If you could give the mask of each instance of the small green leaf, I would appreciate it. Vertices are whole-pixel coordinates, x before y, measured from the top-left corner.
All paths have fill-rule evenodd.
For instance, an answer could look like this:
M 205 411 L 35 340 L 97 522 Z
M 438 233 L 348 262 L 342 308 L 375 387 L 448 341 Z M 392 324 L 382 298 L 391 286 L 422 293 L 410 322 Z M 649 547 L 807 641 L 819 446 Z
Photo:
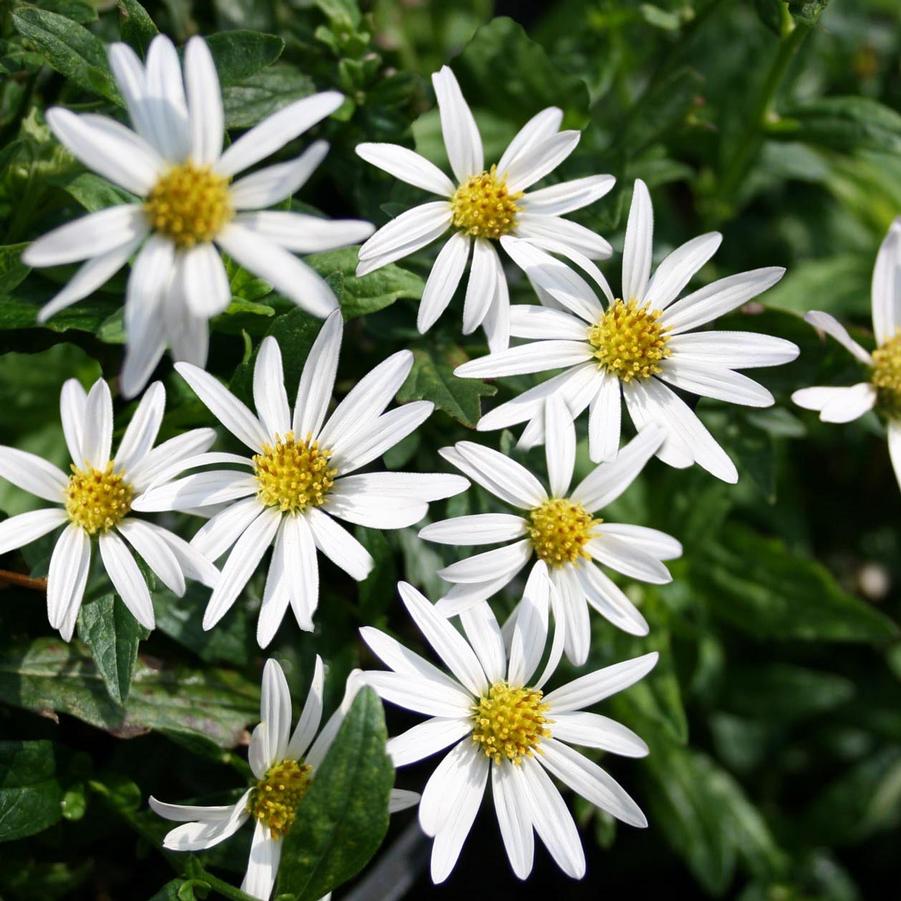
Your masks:
M 376 312 L 389 306 L 401 298 L 420 299 L 425 285 L 420 277 L 394 264 L 390 264 L 359 278 L 355 274 L 358 258 L 358 248 L 352 247 L 329 252 L 314 254 L 305 258 L 305 262 L 326 278 L 338 297 L 345 320 Z
M 22 243 L 0 246 L 0 294 L 7 294 L 13 291 L 25 278 L 31 270 L 21 260 L 21 254 L 28 245 L 27 241 Z
M 387 738 L 381 702 L 368 686 L 358 693 L 328 753 L 316 772 L 310 789 L 299 805 L 294 824 L 284 840 L 277 893 L 291 894 L 296 901 L 315 901 L 359 872 L 377 850 L 387 830 L 389 797 L 393 783 L 393 768 L 384 748 Z
M 96 334 L 104 322 L 121 306 L 121 302 L 110 299 L 94 298 L 74 305 L 58 313 L 39 327 L 56 332 L 63 332 L 74 329 Z M 29 329 L 38 327 L 37 316 L 41 304 L 18 293 L 12 295 L 0 296 L 0 329 Z
M 58 14 L 32 7 L 14 10 L 12 17 L 14 25 L 20 34 L 35 46 L 48 65 L 83 88 L 97 94 L 121 106 L 122 100 L 110 71 L 103 42 L 80 24 Z
M 770 131 L 770 136 L 815 144 L 842 151 L 871 150 L 897 154 L 901 151 L 901 114 L 872 98 L 855 96 L 818 98 L 784 110 L 783 116 Z
M 439 408 L 464 425 L 473 429 L 481 415 L 480 397 L 495 395 L 497 388 L 479 380 L 459 378 L 453 374 L 454 365 L 435 358 L 430 350 L 416 349 L 414 353 L 414 363 L 409 376 L 397 395 L 397 401 L 430 400 Z
M 144 6 L 136 0 L 118 0 L 118 7 L 121 38 L 128 44 L 141 56 L 145 56 L 150 43 L 158 33 L 158 29 Z
M 139 642 L 149 636 L 149 632 L 141 626 L 121 601 L 117 601 L 116 594 L 107 594 L 83 605 L 78 616 L 78 635 L 90 648 L 97 668 L 113 701 L 121 705 L 127 701 L 137 657 Z
M 209 35 L 206 40 L 215 63 L 220 83 L 224 87 L 238 83 L 249 78 L 276 61 L 284 50 L 284 41 L 276 36 L 252 31 L 236 30 Z
M 0 741 L 0 842 L 9 841 L 31 835 L 48 828 L 62 817 L 62 792 L 55 778 L 55 757 L 52 743 L 48 741 Z

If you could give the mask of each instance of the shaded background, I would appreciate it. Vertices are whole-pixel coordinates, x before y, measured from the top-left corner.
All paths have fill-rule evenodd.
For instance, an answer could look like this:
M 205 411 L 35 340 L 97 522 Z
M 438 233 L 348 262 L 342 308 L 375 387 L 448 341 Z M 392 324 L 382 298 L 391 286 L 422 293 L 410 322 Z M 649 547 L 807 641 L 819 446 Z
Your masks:
M 656 203 L 656 258 L 703 230 L 720 229 L 726 240 L 702 280 L 764 265 L 785 265 L 790 272 L 778 287 L 719 326 L 764 331 L 797 341 L 803 352 L 796 364 L 757 373 L 778 398 L 772 410 L 747 410 L 703 400 L 697 410 L 740 466 L 740 485 L 725 486 L 698 470 L 676 472 L 654 462 L 609 516 L 668 530 L 686 546 L 670 587 L 625 584 L 652 626 L 644 641 L 621 636 L 596 616 L 591 667 L 657 648 L 662 661 L 650 679 L 603 706 L 646 738 L 653 752 L 645 761 L 604 761 L 647 811 L 651 828 L 637 833 L 574 801 L 590 865 L 585 880 L 572 884 L 538 848 L 533 878 L 522 885 L 511 874 L 487 804 L 447 885 L 433 888 L 424 876 L 429 845 L 416 837 L 411 812 L 394 818 L 379 870 L 357 882 L 353 898 L 419 898 L 596 896 L 619 891 L 779 900 L 881 898 L 896 880 L 901 802 L 901 649 L 898 644 L 899 492 L 889 463 L 882 425 L 873 413 L 847 426 L 825 426 L 787 400 L 796 386 L 858 382 L 857 364 L 835 343 L 824 343 L 799 317 L 811 307 L 835 313 L 870 348 L 869 279 L 878 244 L 901 205 L 901 27 L 896 0 L 755 0 L 508 2 L 378 2 L 322 1 L 148 2 L 155 23 L 175 39 L 239 28 L 279 35 L 286 43 L 280 57 L 225 88 L 231 134 L 314 88 L 339 87 L 352 102 L 315 132 L 332 142 L 331 154 L 294 207 L 384 221 L 423 197 L 362 164 L 352 153 L 359 140 L 400 140 L 440 163 L 443 155 L 428 75 L 450 60 L 477 115 L 490 161 L 524 121 L 544 106 L 559 105 L 583 141 L 554 179 L 608 171 L 618 176 L 616 191 L 573 217 L 621 244 L 632 179 L 645 178 Z M 63 817 L 0 850 L 0 897 L 9 898 L 149 899 L 175 872 L 156 846 L 166 827 L 144 812 L 145 796 L 214 798 L 241 783 L 231 746 L 252 721 L 262 658 L 252 639 L 259 583 L 212 634 L 198 630 L 205 593 L 194 590 L 180 603 L 160 589 L 154 596 L 161 627 L 143 644 L 128 709 L 111 705 L 84 643 L 64 650 L 49 637 L 41 594 L 11 586 L 0 591 L 0 738 L 52 740 Z M 115 378 L 121 361 L 121 277 L 43 329 L 34 328 L 34 311 L 68 272 L 29 273 L 16 263 L 23 242 L 109 199 L 49 137 L 40 112 L 51 104 L 106 110 L 90 71 L 53 71 L 41 35 L 22 29 L 17 2 L 3 6 L 0 57 L 0 441 L 67 462 L 56 413 L 59 387 L 68 376 Z M 496 386 L 453 382 L 450 367 L 485 348 L 459 335 L 460 299 L 425 339 L 415 333 L 415 296 L 435 251 L 407 260 L 394 297 L 371 302 L 347 330 L 339 391 L 396 348 L 414 347 L 421 391 L 440 405 L 433 419 L 385 460 L 389 468 L 435 469 L 438 446 L 470 436 L 481 394 L 487 407 L 532 384 L 528 378 Z M 273 646 L 295 689 L 306 684 L 314 649 L 330 661 L 332 704 L 346 670 L 376 664 L 351 637 L 362 623 L 390 627 L 405 641 L 418 641 L 399 613 L 392 584 L 403 575 L 437 598 L 441 548 L 421 545 L 410 532 L 362 535 L 379 562 L 378 572 L 359 588 L 326 562 L 316 636 L 302 636 L 287 622 Z M 247 383 L 248 343 L 275 332 L 285 347 L 291 392 L 310 339 L 306 323 L 265 288 L 232 269 L 235 304 L 215 322 L 210 369 L 240 391 Z M 58 0 L 40 4 L 108 42 L 130 26 L 127 6 Z M 165 360 L 158 373 L 168 388 L 166 434 L 209 420 Z M 203 857 L 212 870 L 238 884 L 246 851 L 239 838 Z M 50 548 L 45 544 L 0 558 L 0 568 L 40 576 Z M 487 498 L 475 490 L 444 505 L 451 514 L 490 509 Z M 0 507 L 8 516 L 27 509 L 25 495 L 2 483 Z M 402 771 L 397 784 L 420 788 L 429 763 Z M 201 713 L 216 726 L 213 742 L 197 736 Z M 513 436 L 490 434 L 481 440 L 510 449 Z M 390 710 L 392 732 L 413 722 Z M 617 254 L 603 270 L 618 285 Z M 117 401 L 119 431 L 131 408 Z M 513 300 L 531 299 L 520 280 Z M 527 458 L 540 474 L 541 450 Z

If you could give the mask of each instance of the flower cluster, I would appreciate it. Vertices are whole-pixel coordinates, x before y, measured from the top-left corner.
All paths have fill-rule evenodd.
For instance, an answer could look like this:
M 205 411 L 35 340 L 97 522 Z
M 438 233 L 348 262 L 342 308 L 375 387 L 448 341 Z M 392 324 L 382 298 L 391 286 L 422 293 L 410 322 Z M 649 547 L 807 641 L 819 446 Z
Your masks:
M 142 627 L 155 628 L 151 590 L 135 554 L 167 589 L 182 596 L 188 578 L 210 587 L 202 628 L 213 629 L 229 612 L 269 553 L 257 627 L 259 647 L 270 645 L 290 606 L 299 629 L 313 632 L 320 593 L 319 552 L 357 582 L 367 578 L 375 561 L 344 524 L 375 530 L 407 529 L 426 518 L 431 503 L 458 495 L 477 483 L 502 509 L 429 522 L 418 532 L 422 540 L 457 547 L 490 547 L 437 571 L 448 589 L 434 604 L 406 581 L 398 586 L 404 609 L 444 667 L 436 666 L 380 629 L 363 627 L 362 640 L 389 669 L 352 673 L 341 705 L 317 737 L 323 706 L 324 665 L 317 655 L 307 700 L 293 734 L 288 684 L 277 661 L 264 664 L 260 718 L 248 751 L 253 783 L 231 806 L 201 807 L 149 801 L 157 815 L 179 822 L 163 845 L 176 852 L 211 848 L 253 819 L 254 833 L 243 891 L 264 901 L 273 894 L 284 837 L 359 687 L 428 718 L 389 741 L 388 751 L 398 768 L 445 751 L 421 793 L 394 792 L 392 811 L 418 803 L 421 828 L 432 839 L 431 875 L 439 883 L 451 874 L 488 786 L 511 868 L 522 879 L 532 870 L 536 833 L 565 874 L 580 879 L 586 862 L 574 820 L 553 779 L 626 824 L 647 825 L 635 800 L 579 746 L 635 758 L 649 753 L 645 742 L 624 725 L 588 709 L 643 678 L 656 664 L 655 652 L 613 664 L 548 689 L 564 656 L 576 668 L 587 664 L 592 644 L 591 609 L 615 628 L 640 638 L 650 631 L 642 611 L 608 572 L 653 585 L 672 580 L 666 564 L 683 553 L 678 539 L 648 526 L 611 521 L 608 509 L 655 456 L 673 468 L 697 465 L 724 482 L 736 483 L 739 470 L 682 395 L 687 393 L 752 407 L 773 405 L 773 394 L 738 370 L 788 364 L 800 351 L 788 340 L 763 334 L 706 328 L 779 282 L 784 270 L 771 267 L 730 275 L 685 293 L 720 246 L 721 234 L 704 234 L 674 249 L 653 269 L 653 208 L 646 184 L 634 182 L 617 292 L 596 264 L 614 253 L 609 241 L 564 216 L 603 198 L 615 181 L 603 173 L 534 188 L 575 150 L 581 134 L 561 128 L 563 112 L 548 108 L 528 120 L 496 162 L 487 163 L 478 127 L 452 71 L 446 66 L 432 77 L 452 177 L 412 150 L 395 144 L 361 143 L 355 150 L 364 161 L 440 198 L 412 208 L 378 229 L 358 220 L 332 221 L 276 207 L 300 190 L 328 149 L 318 140 L 297 158 L 240 175 L 339 109 L 344 98 L 336 92 L 314 94 L 279 110 L 227 146 L 218 73 L 203 38 L 191 38 L 180 60 L 171 41 L 155 37 L 143 62 L 123 43 L 111 46 L 108 58 L 133 128 L 96 114 L 49 110 L 47 124 L 73 155 L 135 199 L 91 214 L 33 241 L 23 256 L 30 267 L 83 264 L 39 314 L 43 320 L 91 294 L 133 258 L 123 302 L 127 347 L 118 389 L 126 400 L 142 394 L 113 456 L 113 397 L 103 378 L 87 391 L 73 378 L 59 398 L 62 428 L 72 461 L 69 475 L 32 453 L 0 446 L 0 476 L 54 506 L 0 522 L 0 554 L 59 530 L 47 573 L 48 621 L 67 642 L 72 637 L 97 549 L 108 581 Z M 434 411 L 428 400 L 391 406 L 414 363 L 409 349 L 386 358 L 333 404 L 345 328 L 330 285 L 295 255 L 359 244 L 359 278 L 442 239 L 419 305 L 417 328 L 425 334 L 445 311 L 465 276 L 461 331 L 485 330 L 489 352 L 456 368 L 461 379 L 556 373 L 482 416 L 479 433 L 524 424 L 519 447 L 545 446 L 546 479 L 492 446 L 464 440 L 440 451 L 457 473 L 373 471 L 372 464 L 418 429 Z M 278 340 L 267 336 L 255 350 L 249 406 L 207 371 L 208 321 L 230 305 L 231 290 L 223 253 L 322 322 L 290 403 Z M 901 218 L 880 248 L 873 283 L 873 325 L 879 348 L 868 353 L 827 313 L 811 312 L 807 320 L 842 343 L 868 371 L 866 380 L 849 388 L 805 388 L 792 397 L 831 422 L 846 422 L 875 408 L 887 418 L 891 456 L 901 481 Z M 157 443 L 167 397 L 159 381 L 143 391 L 168 346 L 180 377 L 242 450 L 212 450 L 217 432 L 201 427 Z M 538 302 L 512 305 L 500 250 L 522 271 Z M 576 485 L 577 421 L 586 412 L 590 468 Z M 501 625 L 490 601 L 511 584 L 519 601 Z M 206 520 L 188 541 L 172 529 L 193 517 Z M 636 433 L 623 442 L 623 403 Z M 168 513 L 165 529 L 147 516 Z

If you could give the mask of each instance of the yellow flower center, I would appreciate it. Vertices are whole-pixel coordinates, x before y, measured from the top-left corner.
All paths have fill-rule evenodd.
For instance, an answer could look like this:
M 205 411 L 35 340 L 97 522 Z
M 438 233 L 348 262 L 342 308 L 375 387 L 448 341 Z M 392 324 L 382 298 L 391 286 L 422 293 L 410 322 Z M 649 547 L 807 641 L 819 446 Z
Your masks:
M 496 166 L 489 170 L 473 176 L 457 188 L 450 200 L 453 214 L 452 225 L 468 235 L 479 238 L 497 239 L 514 229 L 519 208 L 516 202 L 522 196 L 522 192 L 510 192 L 504 179 L 497 177 Z
M 889 418 L 901 418 L 901 329 L 895 335 L 873 352 L 873 370 L 871 382 L 877 388 L 879 405 Z
M 552 722 L 545 715 L 548 709 L 541 690 L 521 687 L 514 687 L 503 681 L 492 683 L 488 690 L 473 707 L 473 723 L 472 740 L 478 744 L 487 757 L 499 764 L 505 759 L 519 765 L 523 757 L 531 757 L 542 739 L 551 736 L 548 724 Z
M 310 507 L 317 507 L 323 504 L 337 474 L 337 470 L 328 466 L 331 450 L 320 448 L 317 442 L 306 439 L 296 440 L 292 431 L 282 436 L 276 436 L 275 445 L 264 445 L 261 453 L 254 456 L 252 461 L 258 485 L 258 497 L 265 506 L 277 507 L 283 512 L 300 512 Z
M 585 546 L 592 536 L 595 527 L 603 521 L 599 518 L 594 518 L 579 504 L 571 500 L 557 498 L 548 500 L 530 512 L 530 524 L 528 528 L 528 535 L 537 555 L 550 566 L 560 566 L 588 556 Z
M 296 809 L 311 784 L 312 766 L 290 759 L 285 759 L 271 766 L 263 777 L 252 790 L 248 802 L 247 811 L 257 820 L 269 827 L 273 837 L 280 838 L 286 834 L 295 819 Z
M 626 383 L 634 379 L 646 379 L 661 372 L 660 361 L 672 354 L 668 347 L 668 329 L 660 323 L 661 310 L 649 310 L 648 304 L 640 304 L 632 298 L 627 302 L 617 299 L 598 322 L 588 330 L 588 340 L 592 347 L 599 366 Z
M 82 470 L 71 464 L 72 473 L 65 494 L 65 508 L 70 521 L 84 529 L 89 535 L 107 531 L 119 523 L 129 513 L 134 495 L 134 490 L 121 473 L 113 470 L 113 463 L 109 462 L 103 470 L 92 468 Z
M 170 238 L 179 247 L 188 248 L 213 239 L 233 216 L 228 185 L 230 180 L 215 173 L 210 166 L 198 166 L 190 161 L 171 168 L 159 179 L 146 198 L 144 207 L 152 229 Z

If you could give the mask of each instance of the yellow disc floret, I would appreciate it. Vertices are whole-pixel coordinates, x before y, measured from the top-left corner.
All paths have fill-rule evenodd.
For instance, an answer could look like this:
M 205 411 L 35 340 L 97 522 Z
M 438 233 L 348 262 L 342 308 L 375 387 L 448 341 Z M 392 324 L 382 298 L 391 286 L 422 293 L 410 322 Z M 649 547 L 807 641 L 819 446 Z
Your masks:
M 277 507 L 283 512 L 301 512 L 310 507 L 317 507 L 323 504 L 337 474 L 337 470 L 329 467 L 330 450 L 320 448 L 317 442 L 310 439 L 296 440 L 292 431 L 282 436 L 277 435 L 274 445 L 263 445 L 261 453 L 254 456 L 252 462 L 258 485 L 258 497 L 265 506 Z
M 641 304 L 632 298 L 628 302 L 618 299 L 610 307 L 599 321 L 589 329 L 588 339 L 600 367 L 626 383 L 634 379 L 646 379 L 661 372 L 660 362 L 671 354 L 668 346 L 668 329 L 660 323 L 661 311 L 650 309 L 648 304 Z
M 522 758 L 532 756 L 542 738 L 550 737 L 549 720 L 546 716 L 549 707 L 543 700 L 542 690 L 522 687 L 514 687 L 503 681 L 492 683 L 488 690 L 473 707 L 473 723 L 472 740 L 478 744 L 485 755 L 497 764 L 506 759 L 517 765 L 521 763 Z
M 603 520 L 591 516 L 581 505 L 569 499 L 555 498 L 547 501 L 531 511 L 529 517 L 528 536 L 537 555 L 550 566 L 560 566 L 588 556 L 585 546 L 592 536 L 594 529 Z
M 514 230 L 519 209 L 516 201 L 522 196 L 522 192 L 510 192 L 504 179 L 497 176 L 496 167 L 492 166 L 490 170 L 471 177 L 457 188 L 450 200 L 453 214 L 452 225 L 469 236 L 480 238 L 497 239 Z
M 292 759 L 285 759 L 271 766 L 263 777 L 252 790 L 248 802 L 247 811 L 257 820 L 267 826 L 274 838 L 280 838 L 285 835 L 295 819 L 296 808 L 310 785 L 312 773 L 312 767 Z
M 230 180 L 215 173 L 210 166 L 200 166 L 187 161 L 170 169 L 159 179 L 146 198 L 144 206 L 151 228 L 169 238 L 179 247 L 190 248 L 199 243 L 211 241 L 231 218 L 233 213 L 228 186 Z
M 901 329 L 896 334 L 873 352 L 873 370 L 871 382 L 877 389 L 879 406 L 889 418 L 901 418 Z
M 129 513 L 134 494 L 134 490 L 121 473 L 115 471 L 113 463 L 109 462 L 104 469 L 91 468 L 79 469 L 73 463 L 72 472 L 65 494 L 65 508 L 70 521 L 84 529 L 89 535 L 107 531 L 117 525 Z

